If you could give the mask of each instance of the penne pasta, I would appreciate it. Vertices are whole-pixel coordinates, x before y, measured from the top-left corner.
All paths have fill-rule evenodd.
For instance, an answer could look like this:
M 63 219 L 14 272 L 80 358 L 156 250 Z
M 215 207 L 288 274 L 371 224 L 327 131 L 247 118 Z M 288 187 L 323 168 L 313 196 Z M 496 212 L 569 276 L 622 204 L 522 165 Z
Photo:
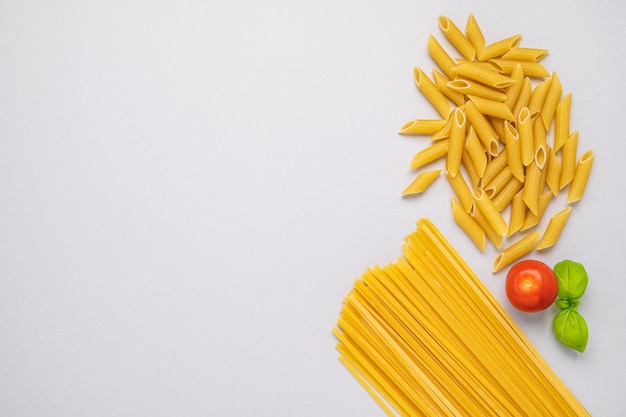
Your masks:
M 449 88 L 462 94 L 480 97 L 498 102 L 502 102 L 507 98 L 506 94 L 499 90 L 488 87 L 473 81 L 464 79 L 457 79 L 450 81 L 446 84 Z
M 435 142 L 444 139 L 448 139 L 450 136 L 452 122 L 452 118 L 448 117 L 443 127 L 438 131 L 434 133 L 431 137 L 431 141 Z
M 411 120 L 401 127 L 399 134 L 406 135 L 414 135 L 433 134 L 442 129 L 446 125 L 446 120 L 418 119 L 414 120 Z
M 546 183 L 554 196 L 558 195 L 560 189 L 561 163 L 559 159 L 556 155 L 553 149 L 550 149 L 548 153 L 548 166 L 546 174 Z
M 505 124 L 505 131 L 504 140 L 507 152 L 507 163 L 513 175 L 520 181 L 524 181 L 525 172 L 522 158 L 520 138 L 518 131 L 508 120 Z
M 466 140 L 466 148 L 472 163 L 479 177 L 483 176 L 487 163 L 487 156 L 484 148 L 473 127 L 474 126 L 470 126 L 468 130 L 468 134 Z
M 527 166 L 523 191 L 523 198 L 526 205 L 532 213 L 537 214 L 538 212 L 538 201 L 540 193 L 539 187 L 542 179 L 542 173 L 536 162 L 534 160 Z
M 427 42 L 427 49 L 430 55 L 445 75 L 450 79 L 454 77 L 452 70 L 457 64 L 448 54 L 440 44 L 435 38 L 434 36 L 430 35 Z
M 507 184 L 492 198 L 494 205 L 498 211 L 502 211 L 511 203 L 513 199 L 519 192 L 523 186 L 523 182 L 512 176 L 509 180 Z M 509 226 L 510 229 L 510 223 Z
M 519 231 L 523 225 L 526 217 L 527 208 L 525 203 L 523 199 L 523 190 L 521 190 L 516 193 L 511 201 L 511 206 L 509 224 L 508 237 L 510 237 L 515 233 Z
M 503 55 L 502 58 L 507 60 L 520 61 L 528 61 L 537 62 L 543 59 L 547 55 L 549 51 L 545 49 L 541 49 L 520 47 L 515 47 L 510 50 Z
M 515 81 L 511 86 L 507 87 L 506 92 L 506 98 L 503 102 L 512 110 L 513 110 L 518 97 L 520 93 L 522 87 L 522 83 L 524 76 L 521 65 L 516 65 L 516 66 L 511 73 L 510 77 Z
M 457 197 L 466 212 L 470 212 L 473 202 L 473 197 L 472 192 L 465 181 L 462 175 L 453 176 L 448 172 L 446 170 L 445 175 L 452 188 L 454 193 Z
M 456 76 L 466 77 L 473 80 L 494 88 L 505 88 L 516 82 L 511 78 L 494 71 L 487 69 L 483 66 L 472 63 L 465 63 L 456 66 L 452 70 L 453 76 L 449 77 L 452 79 Z
M 557 241 L 568 219 L 572 209 L 571 205 L 561 210 L 555 214 L 551 217 L 542 237 L 538 243 L 537 250 L 542 250 L 553 246 Z
M 549 78 L 536 85 L 532 91 L 528 105 L 532 115 L 533 114 L 539 114 L 543 107 L 552 80 Z
M 454 90 L 447 86 L 447 83 L 451 81 L 443 74 L 436 70 L 433 70 L 433 78 L 437 87 L 441 92 L 445 96 L 457 106 L 459 107 L 465 104 L 465 96 L 460 92 Z
M 449 147 L 446 160 L 446 169 L 453 177 L 457 176 L 460 168 L 462 155 L 465 143 L 466 131 L 466 117 L 462 110 L 456 107 L 451 116 L 453 121 L 452 124 L 449 143 Z
M 535 152 L 535 144 L 533 134 L 533 122 L 530 116 L 530 112 L 527 107 L 523 107 L 520 112 L 517 119 L 517 128 L 519 133 L 520 151 L 523 165 L 527 166 L 534 160 Z
M 472 13 L 470 14 L 467 22 L 465 31 L 468 39 L 474 48 L 477 55 L 481 53 L 485 46 L 485 39 L 481 29 Z
M 503 236 L 498 234 L 491 225 L 483 213 L 477 208 L 476 204 L 473 204 L 471 209 L 469 213 L 472 218 L 477 222 L 484 231 L 486 236 L 498 250 L 502 247 L 503 240 Z
M 518 117 L 520 112 L 524 107 L 528 107 L 529 102 L 532 92 L 532 85 L 530 80 L 528 77 L 524 77 L 522 81 L 522 85 L 516 101 L 513 108 L 512 112 L 516 119 Z
M 534 231 L 520 239 L 499 253 L 495 259 L 492 271 L 497 272 L 506 266 L 527 254 L 536 246 L 539 239 L 539 231 Z
M 505 166 L 502 170 L 500 170 L 496 176 L 488 183 L 482 187 L 489 197 L 493 199 L 509 182 L 514 176 L 509 166 Z M 495 204 L 497 209 L 498 207 L 494 200 L 494 206 Z M 497 210 L 500 211 L 500 209 Z
M 481 178 L 482 183 L 489 183 L 508 163 L 508 152 L 505 148 L 499 155 L 489 161 L 485 169 L 482 179 Z
M 449 139 L 442 139 L 427 147 L 418 152 L 413 158 L 410 165 L 412 169 L 416 169 L 443 157 L 447 154 L 449 145 Z
M 541 220 L 546 209 L 548 204 L 552 198 L 552 194 L 548 191 L 540 196 L 537 203 L 538 209 L 536 214 L 531 212 L 527 212 L 522 226 L 520 231 L 525 231 L 537 225 Z
M 562 89 L 561 85 L 560 80 L 555 72 L 553 72 L 551 79 L 550 85 L 547 92 L 540 114 L 546 130 L 548 133 L 551 129 L 552 121 L 554 117 L 557 105 L 561 97 Z
M 481 178 L 477 171 L 477 170 L 470 158 L 469 153 L 466 148 L 462 156 L 462 163 L 467 173 L 471 183 L 472 187 L 475 188 L 479 185 Z
M 421 172 L 402 193 L 403 197 L 404 196 L 419 194 L 425 191 L 431 184 L 441 173 L 441 169 L 436 170 L 425 171 Z
M 540 146 L 548 147 L 547 140 L 547 133 L 540 118 L 534 118 L 533 121 L 533 133 L 534 145 L 536 149 Z M 531 116 L 532 118 L 532 111 Z
M 580 158 L 576 167 L 574 178 L 570 185 L 567 200 L 568 203 L 573 203 L 580 200 L 582 197 L 588 181 L 594 158 L 594 151 L 588 150 Z
M 559 183 L 559 189 L 562 189 L 572 181 L 574 177 L 576 166 L 577 151 L 578 135 L 578 131 L 574 131 L 565 142 L 565 143 L 561 150 L 561 169 Z
M 513 48 L 517 47 L 522 39 L 521 35 L 516 35 L 492 43 L 484 47 L 478 55 L 478 59 L 481 61 L 487 61 L 493 58 L 499 57 L 510 51 Z
M 445 16 L 439 16 L 438 22 L 441 30 L 450 42 L 467 60 L 472 61 L 475 59 L 476 53 L 474 46 L 465 35 L 450 19 Z
M 497 101 L 492 100 L 477 96 L 468 96 L 470 100 L 474 103 L 478 111 L 484 115 L 488 115 L 503 119 L 512 121 L 515 120 L 513 114 L 509 108 L 504 103 Z
M 418 88 L 422 93 L 441 115 L 443 118 L 447 119 L 450 112 L 450 103 L 446 97 L 442 94 L 436 86 L 421 69 L 416 67 L 414 70 L 414 80 Z
M 519 60 L 497 59 L 490 59 L 489 62 L 493 65 L 503 74 L 511 74 L 514 69 L 517 65 L 521 65 L 524 76 L 529 77 L 545 78 L 550 76 L 550 72 L 541 64 L 537 62 Z
M 483 189 L 479 188 L 474 191 L 473 195 L 476 206 L 484 216 L 488 222 L 499 236 L 505 236 L 507 233 L 508 227 L 505 220 L 496 208 L 493 202 L 484 191 Z
M 563 146 L 570 136 L 570 117 L 572 94 L 568 92 L 558 103 L 556 107 L 555 114 L 554 150 L 557 151 Z
M 480 251 L 484 252 L 486 243 L 486 239 L 484 230 L 481 227 L 467 212 L 455 198 L 451 198 L 452 204 L 452 210 L 453 218 L 458 225 L 462 228 L 479 249 Z
M 478 111 L 474 102 L 469 100 L 465 107 L 465 115 L 466 115 L 470 125 L 473 126 L 484 147 L 490 155 L 497 155 L 499 151 L 499 137 L 485 116 Z

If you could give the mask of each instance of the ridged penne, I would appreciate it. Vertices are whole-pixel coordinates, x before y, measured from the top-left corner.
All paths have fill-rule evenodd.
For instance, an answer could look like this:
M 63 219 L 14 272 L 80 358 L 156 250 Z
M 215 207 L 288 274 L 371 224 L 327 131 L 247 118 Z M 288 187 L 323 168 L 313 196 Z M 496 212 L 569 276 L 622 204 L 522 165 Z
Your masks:
M 525 107 L 529 107 L 528 106 L 532 92 L 532 85 L 530 80 L 528 77 L 524 77 L 521 82 L 522 84 L 520 90 L 513 108 L 512 112 L 515 118 L 519 116 L 520 111 Z
M 485 46 L 482 50 L 478 55 L 478 59 L 481 61 L 487 61 L 493 58 L 501 56 L 508 52 L 513 48 L 517 47 L 522 39 L 521 35 L 515 35 L 510 37 L 497 41 Z
M 542 64 L 535 62 L 519 60 L 497 59 L 490 59 L 489 62 L 495 66 L 503 74 L 511 74 L 514 69 L 517 65 L 521 65 L 524 76 L 529 77 L 536 77 L 540 78 L 547 77 L 551 74 Z
M 449 142 L 449 147 L 446 160 L 446 169 L 454 178 L 458 174 L 461 164 L 461 159 L 465 144 L 466 132 L 466 117 L 462 110 L 456 107 L 451 116 L 453 118 Z
M 523 182 L 512 176 L 511 177 L 508 182 L 492 199 L 494 205 L 498 211 L 502 211 L 511 203 L 513 199 L 523 187 Z
M 507 120 L 514 121 L 515 119 L 511 111 L 508 106 L 501 102 L 492 100 L 477 96 L 469 96 L 469 98 L 475 105 L 478 111 L 484 115 L 488 115 Z
M 565 142 L 561 150 L 561 170 L 559 182 L 559 189 L 562 189 L 572 181 L 574 177 L 576 166 L 578 135 L 578 131 L 574 131 Z
M 522 160 L 521 147 L 519 134 L 516 128 L 512 124 L 507 121 L 505 124 L 505 129 L 504 140 L 507 152 L 507 163 L 513 175 L 520 181 L 524 181 L 525 172 Z
M 479 177 L 483 176 L 487 163 L 487 157 L 486 152 L 481 143 L 479 138 L 475 131 L 473 126 L 469 126 L 466 142 L 466 148 L 468 152 L 473 165 Z
M 478 111 L 473 101 L 469 101 L 465 107 L 465 113 L 471 126 L 473 126 L 478 136 L 488 153 L 492 155 L 497 155 L 499 151 L 499 137 L 485 116 Z
M 452 204 L 452 210 L 453 218 L 455 221 L 465 232 L 480 250 L 484 252 L 486 243 L 486 239 L 484 230 L 481 227 L 467 212 L 455 198 L 451 198 Z
M 469 213 L 472 218 L 477 222 L 484 231 L 486 236 L 498 250 L 502 247 L 503 240 L 503 236 L 498 234 L 493 227 L 489 222 L 486 217 L 478 208 L 474 203 Z
M 556 72 L 553 71 L 550 84 L 540 113 L 546 130 L 548 133 L 551 129 L 552 121 L 554 118 L 556 107 L 561 97 L 562 91 L 562 87 L 560 81 Z
M 483 183 L 489 183 L 504 167 L 508 165 L 508 152 L 506 148 L 499 154 L 488 162 L 483 175 L 482 180 Z
M 536 246 L 539 239 L 539 231 L 534 231 L 520 239 L 499 253 L 495 259 L 492 271 L 497 272 L 506 266 L 527 254 Z
M 433 70 L 433 78 L 437 87 L 441 92 L 445 96 L 457 106 L 462 106 L 465 102 L 465 98 L 463 93 L 454 90 L 447 86 L 447 83 L 450 82 L 450 79 L 440 72 L 436 70 Z
M 561 168 L 561 162 L 555 153 L 553 149 L 550 149 L 548 155 L 548 166 L 546 176 L 546 183 L 554 196 L 558 195 L 560 189 L 559 184 L 560 184 Z
M 528 108 L 524 106 L 521 110 L 517 118 L 517 129 L 519 133 L 520 150 L 523 166 L 528 166 L 533 161 L 535 154 L 535 144 L 533 134 L 533 122 Z
M 484 68 L 483 66 L 472 63 L 466 63 L 464 64 L 458 65 L 452 69 L 454 76 L 450 77 L 459 76 L 466 77 L 494 88 L 505 88 L 516 82 L 512 79 L 511 78 L 501 74 L 496 71 L 492 71 Z
M 404 196 L 419 194 L 425 191 L 431 184 L 441 173 L 441 169 L 436 170 L 423 171 L 417 175 L 417 176 L 402 193 L 403 197 Z
M 456 79 L 448 82 L 446 85 L 453 90 L 463 94 L 480 97 L 499 102 L 503 102 L 507 96 L 501 90 L 490 88 L 479 83 L 464 79 Z
M 555 114 L 554 150 L 557 151 L 563 146 L 570 136 L 570 114 L 571 110 L 572 94 L 568 93 L 559 101 L 556 107 Z
M 439 16 L 438 20 L 439 26 L 445 36 L 450 42 L 467 60 L 472 61 L 476 58 L 476 52 L 474 47 L 465 35 L 450 19 L 445 16 Z
M 438 141 L 419 151 L 413 158 L 410 165 L 412 169 L 416 169 L 443 157 L 447 154 L 449 145 L 449 139 L 443 139 Z
M 408 122 L 401 127 L 399 134 L 406 135 L 414 135 L 433 134 L 442 129 L 446 123 L 446 120 L 420 119 L 416 119 Z
M 520 93 L 522 87 L 522 83 L 524 76 L 521 65 L 517 65 L 511 73 L 510 78 L 516 81 L 512 85 L 506 88 L 506 98 L 503 102 L 512 110 L 513 110 L 518 97 Z
M 511 201 L 511 206 L 509 224 L 508 237 L 519 231 L 524 223 L 526 216 L 527 208 L 525 203 L 523 199 L 523 190 L 519 190 L 513 197 Z
M 526 172 L 523 191 L 524 202 L 530 211 L 536 215 L 538 212 L 538 201 L 540 193 L 539 187 L 541 182 L 542 176 L 541 171 L 534 160 L 527 166 Z
M 588 150 L 580 158 L 576 167 L 574 178 L 570 184 L 567 200 L 568 203 L 572 203 L 580 200 L 582 197 L 586 187 L 594 159 L 594 151 Z
M 446 97 L 441 93 L 437 87 L 421 69 L 416 67 L 414 70 L 414 80 L 418 88 L 422 93 L 441 115 L 443 118 L 447 119 L 449 115 L 451 107 L 450 108 L 450 103 Z
M 473 202 L 473 197 L 472 192 L 465 181 L 462 175 L 453 176 L 448 172 L 446 170 L 445 175 L 452 188 L 454 193 L 457 197 L 466 212 L 470 212 Z
M 520 231 L 525 231 L 537 225 L 541 220 L 546 209 L 548 204 L 553 197 L 553 195 L 549 191 L 539 196 L 537 203 L 537 214 L 530 211 L 527 211 L 525 219 Z
M 572 209 L 572 207 L 568 206 L 555 214 L 551 217 L 542 237 L 541 238 L 537 246 L 537 250 L 542 250 L 550 247 L 554 245 L 557 241 L 560 236 L 563 229 L 568 219 Z
M 430 55 L 439 67 L 448 78 L 453 78 L 454 76 L 452 70 L 456 65 L 456 63 L 448 54 L 445 50 L 435 38 L 434 36 L 430 35 L 428 39 L 427 45 L 427 49 Z
M 467 22 L 465 32 L 468 39 L 474 48 L 477 55 L 481 53 L 485 46 L 485 39 L 481 29 L 472 13 L 470 14 Z
M 474 191 L 473 195 L 476 206 L 484 216 L 489 224 L 493 227 L 494 231 L 500 236 L 504 236 L 507 234 L 508 226 L 506 222 L 500 213 L 496 208 L 493 202 L 484 191 L 483 189 L 479 188 Z
M 500 170 L 496 176 L 488 183 L 482 186 L 483 190 L 486 192 L 489 197 L 493 199 L 509 182 L 514 176 L 509 166 L 505 166 L 502 170 Z M 494 205 L 497 207 L 494 200 Z M 502 209 L 498 209 L 499 212 Z
M 528 61 L 537 62 L 543 59 L 547 55 L 549 51 L 545 49 L 530 48 L 520 47 L 515 47 L 510 50 L 501 57 L 504 59 L 518 61 Z
M 532 114 L 539 114 L 542 109 L 552 81 L 550 78 L 549 78 L 537 84 L 532 90 L 528 106 Z

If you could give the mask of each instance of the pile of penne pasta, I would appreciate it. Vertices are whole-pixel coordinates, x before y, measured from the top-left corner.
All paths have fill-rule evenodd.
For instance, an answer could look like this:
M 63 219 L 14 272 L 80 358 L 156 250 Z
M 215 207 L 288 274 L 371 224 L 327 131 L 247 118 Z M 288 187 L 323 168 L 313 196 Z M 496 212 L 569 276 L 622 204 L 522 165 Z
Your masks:
M 438 68 L 434 69 L 432 79 L 420 68 L 414 68 L 414 79 L 418 88 L 442 117 L 438 119 L 416 119 L 404 124 L 399 133 L 405 135 L 430 135 L 431 142 L 412 158 L 411 169 L 420 171 L 414 181 L 403 191 L 403 195 L 421 194 L 441 173 L 442 169 L 427 169 L 430 163 L 443 158 L 445 165 L 444 173 L 453 190 L 452 207 L 453 218 L 483 252 L 488 239 L 500 252 L 494 261 L 493 273 L 535 249 L 542 250 L 555 244 L 572 210 L 572 204 L 582 198 L 594 158 L 592 149 L 577 156 L 578 131 L 570 129 L 571 92 L 565 95 L 556 72 L 550 73 L 540 62 L 549 52 L 544 49 L 520 47 L 521 34 L 487 44 L 474 16 L 470 14 L 464 33 L 448 17 L 439 17 L 439 28 L 460 57 L 453 59 L 432 34 L 428 40 L 427 49 Z M 548 203 L 567 187 L 567 206 L 553 215 L 542 233 L 537 230 Z

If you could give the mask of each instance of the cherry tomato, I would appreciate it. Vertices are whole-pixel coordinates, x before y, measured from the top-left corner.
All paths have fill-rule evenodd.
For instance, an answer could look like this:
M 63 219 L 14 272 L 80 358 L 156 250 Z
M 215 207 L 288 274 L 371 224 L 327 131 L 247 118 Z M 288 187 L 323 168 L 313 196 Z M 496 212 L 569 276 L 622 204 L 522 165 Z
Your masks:
M 508 271 L 506 279 L 506 295 L 513 306 L 522 311 L 527 312 L 537 312 L 548 308 L 556 299 L 558 287 L 556 277 L 551 268 L 544 263 L 536 260 L 524 260 L 517 263 Z

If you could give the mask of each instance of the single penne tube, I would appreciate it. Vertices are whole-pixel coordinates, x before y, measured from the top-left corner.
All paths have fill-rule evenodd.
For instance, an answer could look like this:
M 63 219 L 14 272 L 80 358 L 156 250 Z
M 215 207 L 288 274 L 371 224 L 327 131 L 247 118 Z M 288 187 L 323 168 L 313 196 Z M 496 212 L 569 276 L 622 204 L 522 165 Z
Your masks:
M 488 62 L 474 61 L 469 61 L 463 58 L 456 58 L 455 61 L 458 65 L 466 64 L 470 64 L 471 66 L 478 67 L 484 70 L 497 74 L 500 74 L 495 66 Z
M 482 50 L 478 55 L 478 59 L 481 61 L 487 61 L 493 58 L 502 56 L 503 55 L 519 45 L 522 37 L 521 35 L 516 35 L 497 41 L 485 46 Z
M 446 159 L 446 169 L 453 177 L 457 176 L 460 168 L 462 155 L 465 144 L 466 130 L 466 117 L 462 110 L 458 108 L 453 110 L 452 117 L 452 123 L 449 143 L 449 147 Z
M 572 208 L 573 207 L 569 206 L 556 213 L 551 217 L 545 230 L 537 246 L 537 250 L 542 250 L 553 246 L 558 240 L 571 212 Z
M 550 72 L 541 64 L 537 62 L 519 60 L 497 59 L 490 59 L 489 62 L 495 66 L 503 74 L 511 74 L 516 65 L 521 65 L 523 73 L 527 77 L 545 78 L 550 76 Z
M 568 93 L 557 104 L 555 111 L 555 121 L 554 144 L 555 151 L 558 151 L 563 146 L 570 136 L 570 114 L 571 110 L 572 94 Z
M 475 59 L 476 53 L 474 47 L 462 31 L 446 16 L 439 16 L 438 20 L 439 26 L 444 35 L 450 42 L 467 60 L 472 61 Z
M 542 173 L 534 160 L 527 166 L 525 176 L 523 192 L 523 198 L 526 205 L 532 213 L 537 214 L 538 212 L 538 201 L 540 193 L 539 187 L 542 179 Z
M 487 221 L 493 228 L 496 233 L 500 236 L 506 236 L 508 229 L 506 222 L 500 213 L 496 208 L 492 200 L 488 196 L 483 189 L 477 188 L 473 194 L 475 204 L 487 220 Z
M 507 97 L 505 93 L 500 90 L 491 88 L 470 80 L 462 79 L 456 79 L 448 82 L 446 85 L 453 90 L 465 95 L 468 95 L 480 97 L 498 102 L 503 102 Z
M 420 135 L 429 134 L 431 135 L 442 129 L 445 124 L 446 124 L 446 120 L 436 119 L 416 119 L 408 122 L 401 127 L 399 134 L 406 135 Z
M 540 170 L 543 170 L 548 162 L 548 150 L 547 146 L 543 145 L 541 145 L 535 149 L 534 160 L 537 166 Z
M 524 107 L 528 107 L 529 102 L 532 92 L 532 85 L 530 79 L 526 76 L 522 81 L 522 85 L 516 101 L 512 110 L 514 117 L 517 118 L 519 114 Z
M 456 76 L 465 77 L 494 88 L 505 88 L 516 82 L 511 78 L 501 74 L 496 71 L 492 71 L 474 63 L 465 63 L 456 66 L 452 70 L 453 76 L 449 78 L 453 79 Z
M 481 53 L 485 46 L 485 39 L 481 29 L 472 13 L 470 14 L 466 25 L 465 32 L 468 39 L 474 48 L 477 55 Z
M 462 205 L 465 211 L 468 212 L 470 211 L 473 203 L 473 197 L 472 192 L 465 181 L 462 175 L 453 176 L 448 172 L 446 170 L 445 175 L 448 181 L 452 188 L 454 193 Z
M 481 97 L 471 95 L 467 97 L 475 104 L 478 111 L 484 115 L 492 116 L 506 120 L 514 121 L 515 119 L 510 109 L 503 102 L 495 101 Z
M 411 169 L 416 169 L 421 167 L 438 159 L 443 157 L 447 154 L 449 145 L 449 139 L 443 139 L 438 141 L 419 151 L 413 158 L 410 165 Z
M 502 152 L 492 159 L 488 162 L 481 180 L 482 183 L 485 184 L 489 183 L 504 167 L 508 165 L 508 152 L 506 147 Z
M 502 251 L 496 256 L 493 267 L 492 272 L 495 273 L 511 263 L 530 253 L 537 244 L 540 235 L 539 231 L 534 231 L 520 239 Z
M 436 142 L 434 141 L 439 141 L 443 139 L 448 139 L 450 136 L 452 122 L 452 118 L 448 117 L 443 127 L 432 135 L 431 137 L 431 141 Z
M 440 72 L 433 68 L 433 78 L 437 87 L 441 92 L 445 96 L 457 106 L 462 106 L 465 102 L 465 96 L 460 92 L 454 90 L 447 86 L 447 83 L 450 82 L 450 79 Z
M 517 65 L 513 70 L 510 75 L 511 79 L 515 80 L 515 83 L 510 86 L 506 88 L 506 98 L 503 102 L 512 110 L 514 107 L 522 87 L 522 83 L 524 76 L 521 65 Z
M 510 166 L 505 166 L 490 182 L 482 186 L 483 189 L 487 194 L 493 200 L 496 195 L 505 187 L 514 176 L 509 167 Z M 494 200 L 494 206 L 495 204 L 497 209 L 498 207 Z
M 546 130 L 548 133 L 551 129 L 552 121 L 553 121 L 557 105 L 561 97 L 562 92 L 562 88 L 560 80 L 555 71 L 552 74 L 550 85 L 547 92 L 540 114 Z
M 523 107 L 520 112 L 517 118 L 517 129 L 519 133 L 520 151 L 523 165 L 528 166 L 535 156 L 535 144 L 533 134 L 533 122 L 531 118 L 529 109 L 527 107 Z
M 524 166 L 522 161 L 521 146 L 519 134 L 516 128 L 510 122 L 506 121 L 505 126 L 504 142 L 507 150 L 507 163 L 512 173 L 518 180 L 523 182 L 525 174 Z
M 475 131 L 473 126 L 469 126 L 468 132 L 465 145 L 473 165 L 479 177 L 483 176 L 487 163 L 487 157 L 486 152 L 479 138 Z
M 474 188 L 478 187 L 481 179 L 481 176 L 478 174 L 477 169 L 471 159 L 469 153 L 466 148 L 462 156 L 462 164 L 464 167 L 470 180 L 472 187 Z
M 478 136 L 487 152 L 492 155 L 497 155 L 500 149 L 498 136 L 494 129 L 484 115 L 478 111 L 474 102 L 469 100 L 465 107 L 465 114 L 470 125 L 473 126 Z
M 414 70 L 414 80 L 418 88 L 422 93 L 441 115 L 443 118 L 448 119 L 450 112 L 450 103 L 437 87 L 430 79 L 420 68 L 416 67 Z
M 511 237 L 512 235 L 520 230 L 524 222 L 526 216 L 527 208 L 524 202 L 523 197 L 523 190 L 519 190 L 513 197 L 511 201 L 511 208 L 510 213 L 509 224 L 508 237 Z
M 442 169 L 425 171 L 418 174 L 417 176 L 402 193 L 403 196 L 407 196 L 412 195 L 423 193 L 440 174 Z
M 540 118 L 533 118 L 533 133 L 534 145 L 536 149 L 540 146 L 548 147 L 547 140 L 547 133 Z M 532 118 L 532 112 L 531 115 Z
M 502 211 L 511 204 L 513 199 L 523 187 L 523 182 L 514 177 L 511 177 L 508 182 L 492 199 L 494 205 L 498 211 Z M 510 229 L 510 223 L 509 226 Z
M 561 162 L 555 153 L 553 149 L 550 149 L 548 153 L 548 166 L 546 174 L 546 183 L 554 196 L 558 195 L 560 188 L 560 179 L 562 166 Z
M 427 49 L 430 55 L 438 66 L 448 78 L 453 78 L 453 74 L 452 69 L 457 65 L 455 61 L 451 58 L 445 50 L 436 39 L 433 35 L 430 35 L 427 42 Z
M 451 198 L 452 204 L 452 210 L 453 218 L 458 225 L 462 228 L 479 249 L 480 251 L 484 252 L 486 244 L 486 239 L 484 230 L 481 227 L 467 212 L 457 200 L 453 197 Z
M 538 210 L 536 214 L 529 211 L 527 211 L 525 219 L 520 231 L 524 231 L 529 229 L 537 225 L 541 220 L 546 209 L 548 204 L 553 197 L 552 193 L 548 191 L 540 196 L 538 200 Z
M 567 200 L 568 203 L 573 203 L 580 200 L 582 197 L 588 181 L 594 158 L 594 152 L 591 150 L 587 150 L 580 158 L 576 167 L 574 178 L 570 184 Z
M 503 241 L 503 237 L 496 232 L 482 212 L 478 208 L 474 202 L 469 213 L 472 218 L 477 222 L 484 231 L 486 236 L 498 250 L 501 248 Z
M 515 47 L 510 50 L 503 55 L 502 58 L 507 60 L 520 61 L 527 61 L 538 62 L 544 58 L 548 53 L 549 51 L 545 49 L 530 48 L 522 47 Z
M 578 131 L 574 131 L 565 142 L 561 150 L 561 170 L 559 182 L 559 189 L 563 189 L 573 180 L 575 172 L 576 166 L 578 135 Z
M 538 114 L 540 113 L 552 81 L 550 78 L 549 78 L 537 84 L 532 90 L 528 106 L 532 114 Z

